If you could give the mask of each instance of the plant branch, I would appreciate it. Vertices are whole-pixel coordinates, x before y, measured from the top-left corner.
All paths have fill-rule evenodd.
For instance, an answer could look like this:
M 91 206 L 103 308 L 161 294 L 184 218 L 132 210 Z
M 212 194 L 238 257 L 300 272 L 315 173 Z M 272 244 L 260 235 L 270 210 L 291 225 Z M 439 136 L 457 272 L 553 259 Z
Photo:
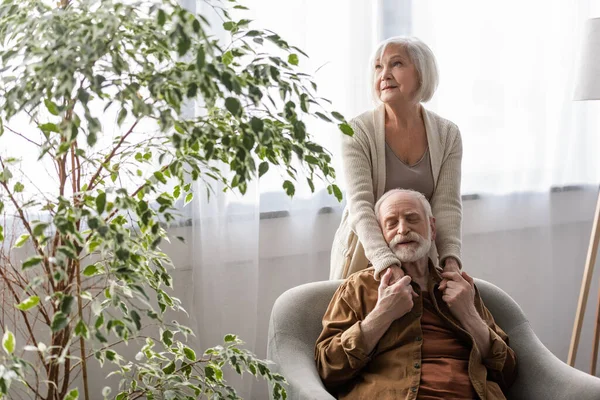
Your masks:
M 28 221 L 22 208 L 14 197 L 13 193 L 10 190 L 6 181 L 2 181 L 0 183 L 5 189 L 11 201 L 17 210 L 19 217 L 30 236 L 34 244 L 34 248 L 37 253 L 43 258 L 43 264 L 49 280 L 53 289 L 56 289 L 53 278 L 51 272 L 49 262 L 46 256 L 41 248 L 37 239 L 34 235 L 31 226 Z M 0 157 L 0 164 L 4 170 L 5 165 L 1 156 Z
M 37 341 L 28 317 L 26 311 L 19 310 L 22 315 L 30 337 L 35 346 L 37 347 L 38 343 Z M 3 280 L 7 285 L 13 296 L 18 305 L 21 302 L 18 295 L 14 289 L 10 281 L 7 277 L 5 273 L 4 268 L 0 268 L 0 274 Z M 43 365 L 46 365 L 44 361 L 43 357 L 38 351 L 38 354 L 41 360 Z
M 5 125 L 4 127 L 11 132 L 29 142 L 37 146 L 37 147 L 41 147 L 42 145 L 28 138 L 24 135 L 12 129 L 8 126 Z
M 115 154 L 126 139 L 133 131 L 133 130 L 137 125 L 140 121 L 140 119 L 137 119 L 125 134 L 121 138 L 112 150 L 105 158 L 104 162 L 101 163 L 97 170 L 92 177 L 88 185 L 87 190 L 92 190 L 95 186 L 96 181 L 105 165 L 111 161 Z

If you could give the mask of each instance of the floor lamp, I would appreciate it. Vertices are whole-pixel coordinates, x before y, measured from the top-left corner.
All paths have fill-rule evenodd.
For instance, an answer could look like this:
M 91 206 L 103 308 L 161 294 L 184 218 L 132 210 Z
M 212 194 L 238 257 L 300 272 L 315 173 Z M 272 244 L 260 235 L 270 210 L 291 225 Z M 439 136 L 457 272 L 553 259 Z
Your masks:
M 587 21 L 584 36 L 584 43 L 579 75 L 575 91 L 574 100 L 600 100 L 600 18 L 595 18 Z M 574 366 L 588 296 L 600 239 L 600 192 L 599 194 L 585 266 L 571 341 L 568 358 L 568 364 Z M 594 332 L 591 368 L 591 374 L 595 376 L 598 351 L 598 346 L 600 338 L 600 289 L 599 289 Z

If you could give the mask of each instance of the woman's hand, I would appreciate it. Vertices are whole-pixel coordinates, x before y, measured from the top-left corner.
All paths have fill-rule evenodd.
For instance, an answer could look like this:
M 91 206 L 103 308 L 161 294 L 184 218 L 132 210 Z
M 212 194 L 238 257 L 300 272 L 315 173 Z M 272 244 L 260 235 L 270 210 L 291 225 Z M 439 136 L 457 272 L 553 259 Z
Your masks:
M 391 271 L 391 276 L 389 285 L 391 286 L 392 285 L 398 281 L 403 277 L 405 276 L 404 272 L 400 266 L 401 265 L 395 264 L 388 267 L 383 273 L 382 271 L 382 276 L 384 275 L 383 274 L 388 272 L 388 270 Z
M 459 274 L 461 273 L 460 269 L 460 265 L 457 260 L 453 257 L 449 257 L 445 259 L 444 268 L 444 273 L 455 272 Z M 443 279 L 439 286 L 439 290 L 443 291 L 446 289 L 448 281 L 447 279 Z

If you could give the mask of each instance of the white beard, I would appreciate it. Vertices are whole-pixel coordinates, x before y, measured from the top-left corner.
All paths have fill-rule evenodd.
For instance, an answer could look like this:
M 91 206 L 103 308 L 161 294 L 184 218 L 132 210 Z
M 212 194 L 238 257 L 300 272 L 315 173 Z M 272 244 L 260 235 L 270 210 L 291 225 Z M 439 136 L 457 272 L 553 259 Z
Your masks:
M 420 235 L 414 232 L 410 232 L 408 235 L 402 236 L 398 235 L 393 238 L 389 245 L 389 246 L 401 262 L 414 262 L 423 258 L 429 253 L 432 243 L 431 239 L 426 239 Z M 417 245 L 414 244 L 396 247 L 400 243 L 407 240 L 417 242 Z

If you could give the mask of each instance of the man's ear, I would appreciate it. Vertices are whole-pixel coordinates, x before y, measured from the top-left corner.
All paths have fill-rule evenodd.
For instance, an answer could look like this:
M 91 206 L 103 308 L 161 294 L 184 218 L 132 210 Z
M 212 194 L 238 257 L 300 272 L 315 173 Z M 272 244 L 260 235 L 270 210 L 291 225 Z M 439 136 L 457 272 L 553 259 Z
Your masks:
M 430 217 L 429 224 L 430 222 L 431 232 L 431 241 L 435 241 L 436 237 L 436 228 L 435 219 L 434 217 Z

